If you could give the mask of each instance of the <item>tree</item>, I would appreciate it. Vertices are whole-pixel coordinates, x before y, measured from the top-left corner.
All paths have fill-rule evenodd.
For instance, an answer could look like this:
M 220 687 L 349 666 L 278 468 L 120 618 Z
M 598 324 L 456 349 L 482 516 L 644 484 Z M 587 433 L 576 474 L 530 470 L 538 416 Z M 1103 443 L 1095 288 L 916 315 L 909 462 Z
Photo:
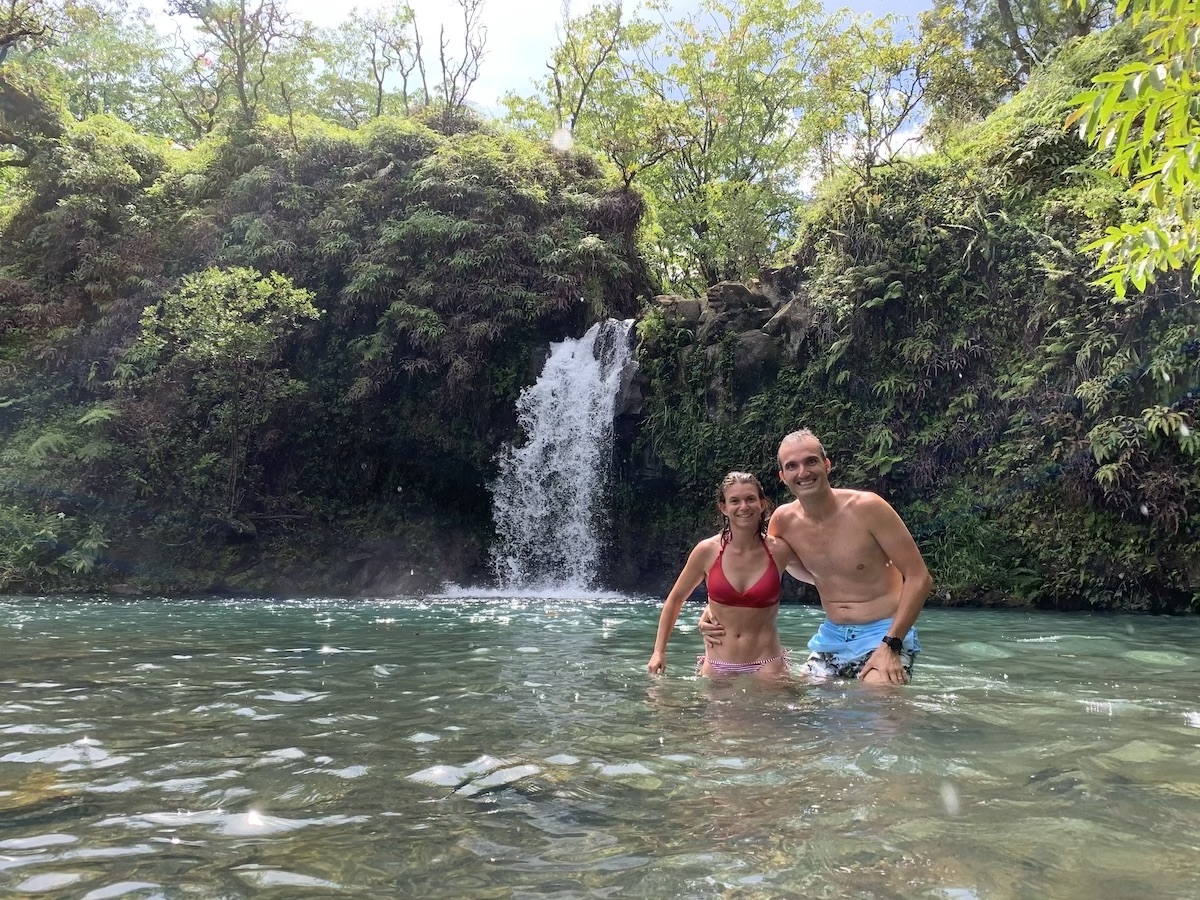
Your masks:
M 486 46 L 487 30 L 482 23 L 483 0 L 454 0 L 462 15 L 462 36 L 461 57 L 453 53 L 444 23 L 439 30 L 439 64 L 441 72 L 441 99 L 449 113 L 457 112 L 464 106 L 470 90 L 477 80 Z M 419 36 L 416 47 L 420 59 Z M 420 68 L 424 76 L 423 62 Z M 427 82 L 425 88 L 428 94 Z
M 0 168 L 26 167 L 43 146 L 46 139 L 53 140 L 61 136 L 63 128 L 61 117 L 34 79 L 29 78 L 23 67 L 13 68 L 10 53 L 19 48 L 36 48 L 44 45 L 54 34 L 52 22 L 58 11 L 45 0 L 0 0 Z
M 575 139 L 580 147 L 603 153 L 616 165 L 626 186 L 640 185 L 648 200 L 659 237 L 650 243 L 666 282 L 695 289 L 724 280 L 752 276 L 783 242 L 799 198 L 799 184 L 812 145 L 802 115 L 812 96 L 813 47 L 821 35 L 818 4 L 809 0 L 706 0 L 695 13 L 673 22 L 625 21 L 619 5 L 605 6 L 566 22 L 536 98 L 508 98 L 514 120 L 548 131 L 573 122 Z
M 564 0 L 561 25 L 558 31 L 559 42 L 547 67 L 552 88 L 551 100 L 557 128 L 573 132 L 602 73 L 617 56 L 620 48 L 627 41 L 622 2 L 605 3 L 595 7 L 580 17 L 571 18 L 569 0 Z
M 10 51 L 24 43 L 30 43 L 47 39 L 52 35 L 51 18 L 55 11 L 46 0 L 0 0 L 0 64 L 3 64 Z
M 415 83 L 420 68 L 419 41 L 413 9 L 403 2 L 364 13 L 352 10 L 345 21 L 323 33 L 319 42 L 323 68 L 318 78 L 322 98 L 320 109 L 335 113 L 345 124 L 356 127 L 387 112 L 402 112 L 406 115 L 427 104 L 429 99 L 423 87 Z M 391 87 L 398 80 L 398 93 Z
M 919 15 L 920 41 L 938 46 L 941 51 L 930 58 L 930 71 L 925 96 L 927 118 L 926 137 L 934 141 L 947 136 L 968 124 L 980 122 L 1013 91 L 1014 81 L 1009 60 L 1001 54 L 982 52 L 975 47 L 971 19 L 963 4 L 949 0 L 938 0 L 932 8 Z
M 981 117 L 1025 83 L 1033 69 L 1068 41 L 1112 24 L 1115 0 L 935 0 L 932 8 L 920 16 L 923 35 L 940 35 L 937 40 L 949 49 L 951 36 L 957 33 L 961 50 L 939 60 L 932 95 L 942 104 L 950 103 L 945 118 L 963 120 L 968 112 Z
M 77 119 L 101 113 L 110 114 L 148 131 L 173 134 L 179 126 L 174 114 L 164 115 L 164 102 L 152 72 L 163 65 L 169 49 L 144 9 L 131 13 L 125 0 L 74 0 L 63 6 L 56 35 L 38 57 L 46 80 L 58 86 L 72 115 Z
M 298 36 L 296 23 L 282 0 L 171 0 L 169 8 L 172 13 L 196 19 L 199 29 L 209 42 L 204 55 L 222 69 L 222 74 L 236 96 L 241 120 L 247 124 L 254 121 L 263 100 L 268 78 L 268 61 L 286 44 Z
M 198 140 L 214 131 L 229 92 L 230 73 L 225 67 L 217 65 L 212 55 L 199 44 L 189 40 L 180 30 L 175 37 L 175 52 L 152 67 L 151 71 L 163 100 L 172 107 L 188 133 L 175 135 L 180 138 Z
M 192 370 L 199 386 L 218 400 L 211 410 L 213 428 L 227 433 L 227 478 L 225 496 L 227 514 L 231 519 L 237 514 L 240 498 L 240 478 L 250 436 L 264 423 L 273 403 L 282 397 L 290 385 L 286 373 L 273 368 L 283 338 L 304 321 L 320 317 L 309 291 L 295 287 L 289 278 L 276 272 L 264 277 L 250 268 L 210 269 L 185 277 L 179 289 L 144 311 L 141 320 L 141 336 L 133 351 L 134 358 L 151 366 L 163 359 L 167 367 Z
M 566 147 L 578 142 L 583 148 L 602 153 L 615 165 L 626 188 L 663 159 L 680 151 L 687 141 L 677 106 L 650 91 L 643 76 L 659 62 L 656 44 L 664 26 L 643 19 L 626 19 L 621 1 L 601 4 L 580 15 L 572 15 L 568 2 L 563 4 L 563 19 L 557 29 L 558 41 L 546 65 L 547 73 L 533 97 L 522 97 L 510 92 L 504 99 L 510 123 L 552 139 L 557 147 Z
M 1034 66 L 1045 60 L 1049 54 L 1067 40 L 1084 36 L 1105 23 L 1113 5 L 1112 0 L 1085 0 L 1081 4 L 1071 0 L 994 0 L 994 5 L 984 6 L 984 19 L 991 27 L 993 34 L 998 31 L 1016 63 L 1019 82 L 1026 81 Z
M 879 19 L 859 18 L 835 20 L 831 35 L 819 46 L 816 78 L 822 94 L 808 114 L 820 122 L 814 129 L 821 139 L 821 175 L 828 177 L 836 169 L 847 164 L 864 183 L 870 181 L 873 168 L 902 156 L 908 147 L 921 141 L 925 97 L 939 60 L 953 50 L 952 39 L 937 31 L 925 34 L 920 40 L 898 35 L 899 21 L 890 16 Z
M 1106 270 L 1101 279 L 1123 298 L 1130 284 L 1140 291 L 1161 272 L 1190 268 L 1192 284 L 1197 284 L 1196 262 L 1200 254 L 1200 220 L 1196 217 L 1200 198 L 1200 92 L 1195 75 L 1200 68 L 1200 0 L 1119 0 L 1116 10 L 1146 28 L 1143 57 L 1093 79 L 1096 87 L 1075 97 L 1078 107 L 1067 122 L 1078 125 L 1080 135 L 1104 154 L 1111 154 L 1110 173 L 1133 181 L 1129 191 L 1141 215 L 1138 220 L 1109 228 L 1105 237 L 1088 247 L 1100 250 L 1099 267 Z

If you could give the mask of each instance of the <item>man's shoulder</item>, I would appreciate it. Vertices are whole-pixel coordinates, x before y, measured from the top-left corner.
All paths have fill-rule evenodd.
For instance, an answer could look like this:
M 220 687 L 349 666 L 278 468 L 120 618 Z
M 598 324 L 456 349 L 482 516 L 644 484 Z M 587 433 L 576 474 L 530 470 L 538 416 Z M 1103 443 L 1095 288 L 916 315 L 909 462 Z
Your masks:
M 894 514 L 893 508 L 883 497 L 872 491 L 853 489 L 835 489 L 835 494 L 839 507 L 843 510 L 849 512 L 855 517 L 865 521 L 872 521 L 882 517 L 886 518 L 890 514 Z
M 888 505 L 886 500 L 877 493 L 865 490 L 845 488 L 834 488 L 833 493 L 839 504 L 844 507 L 868 507 L 881 505 Z
M 793 500 L 783 503 L 776 507 L 772 514 L 772 518 L 777 518 L 785 519 L 798 515 L 803 511 L 798 500 Z
M 895 510 L 885 498 L 872 491 L 849 489 L 839 489 L 841 495 L 838 499 L 841 508 L 848 511 L 859 521 L 872 527 L 896 520 L 898 516 Z

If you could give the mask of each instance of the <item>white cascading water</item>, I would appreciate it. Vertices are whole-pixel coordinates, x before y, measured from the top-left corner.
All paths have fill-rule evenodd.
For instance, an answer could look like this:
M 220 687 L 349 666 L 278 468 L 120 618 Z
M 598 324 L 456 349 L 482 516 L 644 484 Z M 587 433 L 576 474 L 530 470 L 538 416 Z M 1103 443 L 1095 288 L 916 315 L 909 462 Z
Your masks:
M 505 448 L 498 457 L 498 476 L 491 487 L 496 540 L 491 556 L 493 570 L 502 589 L 528 591 L 591 590 L 596 580 L 602 546 L 601 516 L 611 465 L 615 403 L 632 356 L 630 333 L 634 320 L 609 320 L 593 325 L 581 338 L 552 344 L 550 354 L 536 383 L 522 391 L 517 404 L 518 419 L 527 439 L 522 446 Z

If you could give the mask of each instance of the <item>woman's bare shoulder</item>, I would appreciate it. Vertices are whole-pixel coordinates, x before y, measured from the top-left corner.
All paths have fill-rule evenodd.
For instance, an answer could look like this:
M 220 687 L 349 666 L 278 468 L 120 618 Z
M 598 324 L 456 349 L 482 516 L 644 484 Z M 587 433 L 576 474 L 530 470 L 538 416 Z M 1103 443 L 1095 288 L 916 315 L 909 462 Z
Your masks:
M 721 535 L 715 535 L 711 537 L 703 539 L 697 543 L 689 555 L 689 561 L 695 561 L 704 563 L 706 569 L 716 557 L 720 549 Z

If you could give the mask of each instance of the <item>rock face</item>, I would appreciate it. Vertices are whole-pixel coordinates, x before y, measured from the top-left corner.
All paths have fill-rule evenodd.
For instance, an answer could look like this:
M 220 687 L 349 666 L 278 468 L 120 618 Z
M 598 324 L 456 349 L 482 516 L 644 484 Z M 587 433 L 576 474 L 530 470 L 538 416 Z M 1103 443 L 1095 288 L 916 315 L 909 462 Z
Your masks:
M 703 372 L 702 381 L 692 383 L 702 391 L 703 403 L 713 421 L 719 421 L 774 382 L 785 365 L 792 361 L 810 324 L 788 290 L 753 280 L 749 283 L 725 282 L 712 286 L 698 299 L 665 294 L 654 298 L 648 316 L 661 315 L 661 328 L 649 328 L 637 355 L 646 364 L 621 391 L 615 423 L 615 475 L 618 483 L 629 486 L 637 498 L 631 501 L 636 509 L 656 511 L 649 520 L 636 513 L 633 520 L 613 529 L 606 581 L 614 587 L 636 593 L 660 594 L 669 588 L 692 542 L 702 535 L 689 532 L 698 523 L 657 513 L 678 507 L 678 481 L 674 473 L 680 448 L 694 438 L 684 431 L 670 434 L 662 446 L 646 442 L 646 416 L 653 414 L 648 405 L 655 394 L 671 397 L 668 406 L 687 401 L 674 393 L 686 389 L 681 379 L 685 370 Z M 717 528 L 715 519 L 698 525 L 703 529 Z
M 761 385 L 778 375 L 782 354 L 779 341 L 761 329 L 740 332 L 735 338 L 733 358 L 733 381 L 732 388 L 735 402 L 741 403 L 753 396 Z
M 752 292 L 745 284 L 734 282 L 723 282 L 709 288 L 701 303 L 701 312 L 696 332 L 698 344 L 705 345 L 720 340 L 723 335 L 761 328 L 773 315 L 774 309 L 769 299 L 765 295 Z
M 780 305 L 784 293 L 756 281 L 749 283 L 723 282 L 709 288 L 703 297 L 697 299 L 665 294 L 654 299 L 655 308 L 662 312 L 665 325 L 690 334 L 690 346 L 685 349 L 684 358 L 699 351 L 721 374 L 711 383 L 708 400 L 715 407 L 726 401 L 743 402 L 759 391 L 764 384 L 776 377 L 785 358 L 795 353 L 810 323 L 793 299 Z M 622 405 L 622 413 L 635 412 L 638 407 L 631 403 Z M 722 372 L 722 358 L 728 363 Z
M 654 302 L 664 315 L 664 320 L 673 325 L 683 325 L 687 327 L 693 327 L 699 322 L 702 312 L 702 300 L 695 298 L 686 298 L 674 295 L 661 295 L 654 298 Z

